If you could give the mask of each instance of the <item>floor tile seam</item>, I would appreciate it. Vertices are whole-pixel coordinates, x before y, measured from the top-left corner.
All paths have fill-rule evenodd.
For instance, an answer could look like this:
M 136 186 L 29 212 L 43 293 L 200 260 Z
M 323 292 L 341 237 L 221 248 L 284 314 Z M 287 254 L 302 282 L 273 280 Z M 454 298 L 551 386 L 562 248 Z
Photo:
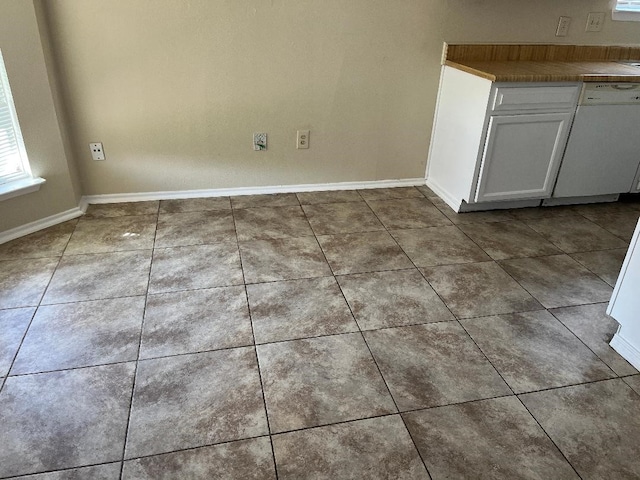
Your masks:
M 83 468 L 97 467 L 122 462 L 122 460 L 114 460 L 110 461 L 95 463 L 84 464 L 75 466 L 67 467 L 51 470 L 44 470 L 27 473 L 5 477 L 1 475 L 0 480 L 4 480 L 23 479 L 31 476 L 40 475 L 52 474 L 60 472 L 67 472 Z
M 623 381 L 622 377 L 615 376 L 615 377 L 572 383 L 561 385 L 538 389 L 525 391 L 516 393 L 514 394 L 519 397 L 525 395 L 534 394 L 548 392 L 561 389 L 577 387 L 599 383 L 603 382 L 618 381 L 618 380 Z M 628 375 L 631 376 L 638 374 Z
M 21 373 L 7 375 L 7 378 L 20 378 L 38 375 L 45 375 L 55 373 L 68 372 L 101 367 L 106 367 L 116 365 L 123 365 L 136 362 L 136 358 L 131 358 L 131 359 L 85 365 L 75 366 L 38 371 L 32 371 Z
M 136 252 L 145 251 L 152 252 L 155 248 L 152 246 L 142 248 L 132 248 L 120 250 L 99 251 L 93 252 L 69 253 L 66 252 L 61 256 L 62 258 L 77 257 L 93 255 L 97 255 L 114 254 L 128 252 Z
M 112 296 L 104 297 L 90 298 L 78 300 L 50 303 L 41 303 L 37 308 L 59 305 L 67 305 L 79 303 L 83 303 L 95 301 L 111 300 L 132 298 L 141 297 L 146 297 L 146 293 L 139 293 L 141 294 L 132 295 Z M 25 307 L 17 307 L 20 308 L 27 308 Z M 29 306 L 32 308 L 35 306 Z
M 176 294 L 188 292 L 196 292 L 206 290 L 215 290 L 227 288 L 233 288 L 246 286 L 244 282 L 242 283 L 236 283 L 225 285 L 206 286 L 200 287 L 194 287 L 184 288 L 173 290 L 153 291 L 149 291 L 147 295 L 150 296 L 154 296 L 172 294 Z

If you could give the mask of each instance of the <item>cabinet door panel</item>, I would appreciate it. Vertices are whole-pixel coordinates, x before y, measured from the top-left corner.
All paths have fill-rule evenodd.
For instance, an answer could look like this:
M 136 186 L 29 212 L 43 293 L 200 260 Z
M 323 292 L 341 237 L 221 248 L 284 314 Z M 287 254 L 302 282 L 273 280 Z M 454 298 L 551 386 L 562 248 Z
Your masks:
M 475 198 L 476 202 L 516 199 L 550 198 L 562 157 L 572 116 L 571 112 L 548 114 L 515 115 L 507 116 L 494 116 L 490 118 Z

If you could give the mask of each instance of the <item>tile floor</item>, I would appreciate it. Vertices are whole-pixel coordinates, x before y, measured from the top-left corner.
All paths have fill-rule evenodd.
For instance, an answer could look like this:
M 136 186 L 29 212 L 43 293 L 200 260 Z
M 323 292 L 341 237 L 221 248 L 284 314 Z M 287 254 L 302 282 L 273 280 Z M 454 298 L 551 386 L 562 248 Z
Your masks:
M 617 326 L 604 312 L 640 210 L 640 203 L 631 203 L 455 214 L 426 187 L 161 201 L 90 206 L 85 216 L 0 246 L 0 476 L 39 479 L 424 479 L 640 479 L 640 374 L 607 345 Z

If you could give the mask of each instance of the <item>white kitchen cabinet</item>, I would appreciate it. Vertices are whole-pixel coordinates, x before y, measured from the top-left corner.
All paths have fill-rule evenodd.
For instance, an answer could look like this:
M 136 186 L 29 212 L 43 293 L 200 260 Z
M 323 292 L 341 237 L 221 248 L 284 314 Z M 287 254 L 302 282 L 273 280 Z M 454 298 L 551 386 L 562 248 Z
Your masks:
M 447 66 L 443 68 L 427 169 L 427 185 L 456 211 L 538 205 L 541 199 L 550 197 L 553 189 L 577 104 L 581 84 L 572 82 L 560 83 L 496 83 L 475 75 Z

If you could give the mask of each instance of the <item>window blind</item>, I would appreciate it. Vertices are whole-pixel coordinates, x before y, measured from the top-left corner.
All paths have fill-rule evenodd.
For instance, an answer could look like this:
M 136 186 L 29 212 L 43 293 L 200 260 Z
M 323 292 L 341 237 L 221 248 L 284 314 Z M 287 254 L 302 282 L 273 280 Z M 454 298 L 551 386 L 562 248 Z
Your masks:
M 0 184 L 30 176 L 25 149 L 17 118 L 2 54 L 0 50 Z
M 615 11 L 622 12 L 636 12 L 640 13 L 640 0 L 617 0 L 615 7 Z

